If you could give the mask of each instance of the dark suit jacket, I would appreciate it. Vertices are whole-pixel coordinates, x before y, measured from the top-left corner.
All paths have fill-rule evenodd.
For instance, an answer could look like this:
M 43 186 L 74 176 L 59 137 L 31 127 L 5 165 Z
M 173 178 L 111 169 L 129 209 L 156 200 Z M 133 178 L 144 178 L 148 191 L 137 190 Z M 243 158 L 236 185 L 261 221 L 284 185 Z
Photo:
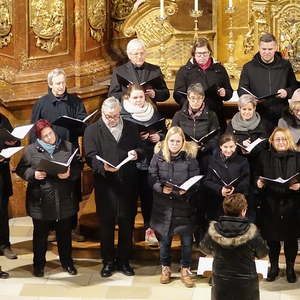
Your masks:
M 96 154 L 114 165 L 116 165 L 124 160 L 127 156 L 128 151 L 133 150 L 137 150 L 140 141 L 137 126 L 129 121 L 124 120 L 123 130 L 119 141 L 117 142 L 101 118 L 100 120 L 86 128 L 84 136 L 86 161 L 88 165 L 92 168 L 94 175 L 95 196 L 96 202 L 96 208 L 101 220 L 106 220 L 118 216 L 134 217 L 136 211 L 137 191 L 137 176 L 136 161 L 131 161 L 122 166 L 117 172 L 108 172 L 104 170 L 104 165 L 100 160 L 96 159 Z
M 138 75 L 132 63 L 129 62 L 116 68 L 113 73 L 110 87 L 109 91 L 108 96 L 113 96 L 120 100 L 121 100 L 123 93 L 127 90 L 127 86 L 132 83 L 139 83 L 137 84 L 145 83 L 144 88 L 153 88 L 155 91 L 155 98 L 151 100 L 155 102 L 161 102 L 166 100 L 171 96 L 165 82 L 163 75 L 159 67 L 155 65 L 145 62 L 143 65 L 141 72 L 141 76 Z

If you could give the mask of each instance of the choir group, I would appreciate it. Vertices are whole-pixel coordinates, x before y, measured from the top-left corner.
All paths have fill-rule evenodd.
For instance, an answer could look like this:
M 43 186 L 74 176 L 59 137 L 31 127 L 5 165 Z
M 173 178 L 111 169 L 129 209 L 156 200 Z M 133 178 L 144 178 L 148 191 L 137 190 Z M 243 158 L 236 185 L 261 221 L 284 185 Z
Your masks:
M 62 268 L 71 275 L 78 274 L 72 259 L 72 232 L 75 228 L 81 193 L 80 187 L 82 163 L 78 150 L 78 136 L 83 136 L 86 163 L 93 170 L 96 207 L 100 225 L 101 256 L 104 264 L 100 272 L 102 277 L 109 277 L 115 272 L 121 272 L 128 276 L 135 274 L 130 262 L 133 246 L 132 239 L 138 199 L 140 200 L 145 230 L 145 242 L 152 246 L 159 246 L 161 270 L 160 282 L 165 285 L 171 281 L 171 245 L 174 235 L 179 235 L 181 243 L 181 279 L 186 288 L 195 286 L 190 269 L 193 243 L 204 253 L 213 255 L 212 299 L 259 299 L 258 279 L 253 259 L 269 255 L 270 267 L 266 281 L 274 281 L 279 273 L 279 256 L 282 243 L 284 247 L 287 281 L 293 284 L 297 280 L 294 268 L 300 233 L 300 89 L 291 65 L 277 50 L 277 43 L 273 34 L 264 34 L 260 39 L 258 53 L 243 67 L 238 90 L 238 111 L 227 124 L 224 114 L 223 102 L 232 98 L 233 91 L 226 69 L 212 58 L 212 50 L 206 38 L 200 38 L 194 43 L 191 59 L 177 71 L 173 97 L 180 106 L 167 130 L 164 117 L 158 111 L 156 103 L 171 97 L 160 68 L 145 61 L 145 45 L 140 39 L 133 39 L 126 45 L 129 62 L 116 68 L 113 73 L 107 99 L 102 103 L 100 119 L 87 126 L 81 121 L 87 116 L 82 100 L 66 91 L 66 75 L 62 69 L 55 69 L 48 74 L 49 93 L 38 100 L 32 109 L 32 122 L 34 126 L 30 133 L 30 145 L 26 147 L 16 169 L 17 175 L 27 182 L 26 203 L 27 212 L 33 222 L 33 275 L 39 277 L 44 276 L 45 258 L 49 232 L 55 231 Z M 9 238 L 7 204 L 12 192 L 8 159 L 0 155 L 0 213 L 0 249 L 7 258 L 17 258 L 10 247 Z M 1 149 L 18 146 L 20 140 L 1 138 Z M 1 128 L 11 132 L 12 128 L 7 118 L 1 114 Z M 62 115 L 75 120 L 79 125 L 58 120 Z M 118 225 L 118 241 L 115 247 L 115 225 Z M 0 270 L 0 278 L 7 278 L 8 274 Z

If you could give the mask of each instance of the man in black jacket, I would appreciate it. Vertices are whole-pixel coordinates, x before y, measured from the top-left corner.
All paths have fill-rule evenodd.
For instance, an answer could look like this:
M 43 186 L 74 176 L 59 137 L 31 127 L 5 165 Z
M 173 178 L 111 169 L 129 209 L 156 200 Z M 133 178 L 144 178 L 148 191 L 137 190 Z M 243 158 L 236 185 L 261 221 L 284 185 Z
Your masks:
M 109 97 L 113 96 L 120 100 L 122 99 L 122 94 L 126 91 L 129 84 L 137 83 L 144 86 L 146 94 L 150 97 L 153 102 L 161 102 L 166 100 L 171 96 L 167 87 L 160 68 L 158 66 L 145 62 L 145 46 L 143 41 L 139 39 L 133 39 L 128 43 L 127 48 L 127 54 L 130 61 L 118 67 L 113 72 L 109 91 L 108 95 Z
M 52 123 L 61 116 L 67 116 L 81 120 L 85 118 L 87 114 L 84 106 L 82 100 L 73 94 L 69 94 L 66 89 L 66 73 L 61 69 L 55 69 L 48 73 L 48 87 L 49 85 L 48 93 L 39 99 L 34 105 L 32 109 L 32 115 L 31 122 L 34 123 L 40 119 L 44 119 L 49 121 Z M 52 125 L 54 130 L 62 140 L 70 141 L 77 149 L 79 147 L 78 142 L 78 137 L 84 134 L 82 128 L 69 130 L 69 129 L 59 126 Z M 72 238 L 77 241 L 80 242 L 84 241 L 84 237 L 76 232 L 75 229 L 77 225 L 77 216 L 75 216 L 73 222 L 73 227 Z M 78 196 L 78 202 L 81 202 L 81 178 L 79 178 L 76 183 L 76 193 Z M 31 143 L 35 141 L 36 137 L 32 133 L 31 138 Z M 54 239 L 51 234 L 49 240 Z
M 102 116 L 98 121 L 87 128 L 84 135 L 86 159 L 88 165 L 92 168 L 94 176 L 95 197 L 97 214 L 99 215 L 100 227 L 101 254 L 103 261 L 103 267 L 101 271 L 101 277 L 110 277 L 116 269 L 128 276 L 134 275 L 134 271 L 129 264 L 129 260 L 132 253 L 132 239 L 134 224 L 134 220 L 136 213 L 137 191 L 137 172 L 135 160 L 137 159 L 137 148 L 140 142 L 137 125 L 121 118 L 120 117 L 120 105 L 119 100 L 114 97 L 110 97 L 102 103 Z M 100 161 L 97 156 L 116 166 L 126 158 L 130 156 L 131 160 L 119 168 L 113 167 L 107 163 Z M 114 246 L 114 232 L 116 223 L 118 226 L 118 245 L 116 250 Z
M 275 36 L 269 33 L 268 33 L 261 36 L 259 43 L 259 50 L 251 61 L 245 64 L 242 71 L 239 84 L 238 92 L 239 96 L 246 93 L 253 93 L 257 98 L 264 97 L 257 107 L 257 109 L 261 116 L 268 134 L 270 134 L 276 126 L 283 110 L 289 105 L 287 99 L 291 98 L 292 95 L 297 86 L 297 82 L 291 65 L 289 61 L 282 58 L 280 52 L 277 52 L 278 45 Z

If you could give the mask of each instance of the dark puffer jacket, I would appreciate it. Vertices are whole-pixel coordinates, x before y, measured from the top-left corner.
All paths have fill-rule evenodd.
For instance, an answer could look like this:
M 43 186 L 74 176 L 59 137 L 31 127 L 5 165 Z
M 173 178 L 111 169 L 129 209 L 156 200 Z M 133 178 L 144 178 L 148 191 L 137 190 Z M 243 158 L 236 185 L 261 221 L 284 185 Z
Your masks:
M 177 185 L 180 185 L 190 178 L 199 174 L 199 170 L 198 163 L 196 159 L 197 146 L 191 142 L 190 145 L 193 145 L 194 149 L 194 156 L 188 156 L 186 152 L 180 152 L 177 156 L 172 158 L 170 162 L 167 162 L 164 158 L 161 151 L 153 155 L 149 169 L 151 186 L 153 186 L 154 194 L 154 199 L 150 226 L 162 236 L 170 235 L 180 233 L 191 234 L 193 231 L 195 212 L 195 210 L 190 203 L 191 201 L 191 197 L 194 195 L 197 184 L 190 188 L 187 193 L 180 196 L 178 192 L 174 191 L 169 194 L 164 194 L 162 191 L 163 184 L 167 182 L 171 182 Z M 161 144 L 157 144 L 157 150 Z
M 247 196 L 250 182 L 250 176 L 249 165 L 247 159 L 235 152 L 232 156 L 225 160 L 220 151 L 211 156 L 209 161 L 209 165 L 207 174 L 203 180 L 203 184 L 207 190 L 208 195 L 207 201 L 208 219 L 216 219 L 223 214 L 222 206 L 223 198 L 221 191 L 224 185 L 220 179 L 213 170 L 215 170 L 224 182 L 228 183 L 237 178 L 239 178 L 233 185 L 235 189 L 233 193 L 241 193 Z
M 188 140 L 192 139 L 189 137 L 192 137 L 198 140 L 213 130 L 219 129 L 219 123 L 216 115 L 213 111 L 209 110 L 206 105 L 202 113 L 202 114 L 194 119 L 189 115 L 188 110 L 188 103 L 184 103 L 182 109 L 176 112 L 173 118 L 172 122 L 172 126 L 179 126 L 184 132 Z M 219 135 L 217 131 L 216 134 L 212 134 L 210 138 L 207 139 L 201 152 L 207 151 L 211 151 L 217 146 Z
M 207 233 L 200 244 L 201 251 L 209 255 L 214 255 L 213 270 L 212 300 L 219 300 L 223 299 L 230 300 L 235 300 L 239 299 L 246 300 L 259 300 L 259 287 L 257 274 L 254 259 L 265 257 L 268 253 L 268 249 L 265 242 L 260 235 L 255 225 L 249 222 L 246 218 L 224 216 L 217 222 L 211 222 Z
M 28 182 L 26 197 L 26 204 L 27 212 L 32 218 L 42 220 L 51 220 L 64 219 L 73 216 L 78 210 L 78 206 L 74 193 L 75 193 L 74 184 L 75 180 L 79 178 L 81 170 L 81 164 L 78 156 L 75 156 L 71 164 L 70 173 L 70 177 L 66 179 L 59 179 L 58 177 L 48 176 L 43 180 L 37 180 L 33 177 L 41 159 L 55 160 L 61 162 L 66 162 L 75 150 L 72 144 L 66 141 L 60 141 L 57 145 L 52 157 L 40 146 L 38 142 L 29 145 L 25 150 L 25 152 L 17 167 L 16 172 L 19 176 Z

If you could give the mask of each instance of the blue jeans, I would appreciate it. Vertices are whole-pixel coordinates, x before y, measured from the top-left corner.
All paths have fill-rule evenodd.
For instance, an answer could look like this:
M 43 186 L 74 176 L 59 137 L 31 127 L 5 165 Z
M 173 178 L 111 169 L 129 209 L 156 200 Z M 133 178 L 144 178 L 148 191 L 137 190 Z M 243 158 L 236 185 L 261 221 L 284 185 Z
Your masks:
M 182 267 L 187 268 L 189 268 L 191 264 L 192 256 L 192 234 L 182 234 L 184 235 L 180 235 L 181 243 L 181 259 L 180 263 Z M 160 240 L 160 259 L 161 265 L 166 266 L 170 266 L 171 264 L 171 245 L 173 236 L 162 236 Z

